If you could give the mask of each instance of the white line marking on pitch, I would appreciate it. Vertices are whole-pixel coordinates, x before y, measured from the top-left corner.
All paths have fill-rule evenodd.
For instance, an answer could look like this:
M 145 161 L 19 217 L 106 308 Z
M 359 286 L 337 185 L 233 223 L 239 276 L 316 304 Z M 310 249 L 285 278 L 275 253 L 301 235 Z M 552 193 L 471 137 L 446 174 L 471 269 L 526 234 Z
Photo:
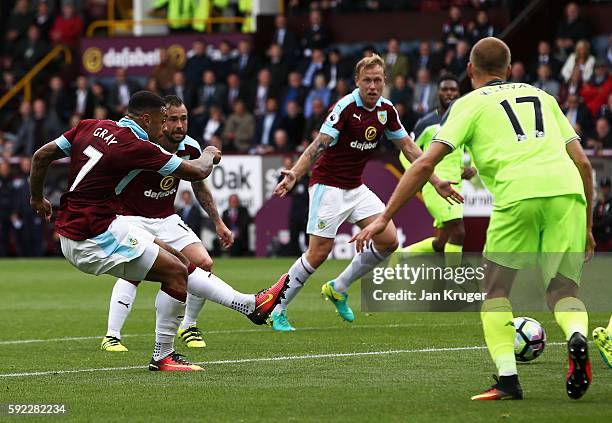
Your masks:
M 370 325 L 358 325 L 346 328 L 346 326 L 338 327 L 309 327 L 299 328 L 299 331 L 336 330 L 352 330 L 374 328 L 404 328 L 422 326 L 434 327 L 461 326 L 469 323 L 433 324 L 422 322 L 424 323 L 404 324 Z M 101 339 L 103 335 L 95 336 L 69 337 L 42 339 L 30 339 L 20 340 L 0 341 L 0 345 L 9 345 L 37 343 L 86 340 L 97 339 Z M 276 333 L 268 329 L 241 329 L 231 330 L 203 331 L 203 335 L 212 334 L 258 333 Z M 146 334 L 125 334 L 121 337 L 137 337 L 154 336 L 154 332 Z
M 201 365 L 230 364 L 236 364 L 258 362 L 289 361 L 294 360 L 301 360 L 325 358 L 354 357 L 366 356 L 391 355 L 413 353 L 452 352 L 459 351 L 482 350 L 486 350 L 486 346 L 468 346 L 464 347 L 428 348 L 418 349 L 410 349 L 379 351 L 374 351 L 343 353 L 315 354 L 272 357 L 265 357 L 241 359 L 200 362 L 194 363 Z M 86 369 L 65 370 L 34 372 L 0 374 L 0 378 L 57 375 L 79 373 L 84 373 L 141 369 L 145 369 L 147 366 L 126 366 L 124 367 L 92 368 Z M 559 342 L 547 344 L 550 346 L 567 345 L 564 343 Z

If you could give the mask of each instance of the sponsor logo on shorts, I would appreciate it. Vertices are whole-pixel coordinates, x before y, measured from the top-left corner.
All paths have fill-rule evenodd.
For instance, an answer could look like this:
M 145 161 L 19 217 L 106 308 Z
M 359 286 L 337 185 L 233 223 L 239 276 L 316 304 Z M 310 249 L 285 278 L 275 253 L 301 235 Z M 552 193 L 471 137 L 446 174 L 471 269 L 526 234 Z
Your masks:
M 149 198 L 156 199 L 160 199 L 168 197 L 173 195 L 177 192 L 177 188 L 176 187 L 169 191 L 164 191 L 156 192 L 150 189 L 144 192 L 144 196 Z
M 175 183 L 176 179 L 174 176 L 168 175 L 163 178 L 160 182 L 160 188 L 165 191 L 167 191 L 172 188 Z
M 319 220 L 318 225 L 318 229 L 324 229 L 326 226 L 326 222 L 322 220 Z
M 130 245 L 135 246 L 138 244 L 138 240 L 132 237 L 128 237 Z
M 364 133 L 365 138 L 367 141 L 371 141 L 375 139 L 377 135 L 377 131 L 375 127 L 373 126 L 368 126 L 365 131 L 365 135 Z
M 375 149 L 377 145 L 377 142 L 364 142 L 354 141 L 349 145 L 353 148 L 361 151 Z

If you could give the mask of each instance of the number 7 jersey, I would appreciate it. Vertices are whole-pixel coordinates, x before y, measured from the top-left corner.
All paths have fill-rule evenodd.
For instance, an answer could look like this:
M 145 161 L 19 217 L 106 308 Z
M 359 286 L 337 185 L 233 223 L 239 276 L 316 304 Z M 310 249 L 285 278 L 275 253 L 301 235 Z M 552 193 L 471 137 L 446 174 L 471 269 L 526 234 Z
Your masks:
M 495 206 L 499 208 L 519 200 L 573 194 L 584 196 L 583 184 L 577 168 L 566 151 L 566 144 L 579 138 L 557 103 L 556 99 L 543 91 L 528 84 L 493 81 L 485 86 L 475 90 L 455 101 L 442 119 L 440 130 L 433 136 L 433 141 L 442 142 L 453 149 L 468 145 L 475 165 L 483 181 L 494 197 Z
M 116 194 L 121 191 L 121 185 L 129 179 L 130 174 L 143 170 L 156 171 L 164 176 L 171 174 L 181 164 L 181 159 L 167 152 L 156 144 L 149 142 L 146 132 L 131 119 L 124 118 L 118 122 L 107 120 L 83 120 L 74 128 L 66 132 L 55 141 L 58 146 L 70 159 L 69 190 L 62 195 L 55 225 L 57 232 L 63 236 L 78 241 L 93 237 L 105 231 L 116 216 L 117 203 Z

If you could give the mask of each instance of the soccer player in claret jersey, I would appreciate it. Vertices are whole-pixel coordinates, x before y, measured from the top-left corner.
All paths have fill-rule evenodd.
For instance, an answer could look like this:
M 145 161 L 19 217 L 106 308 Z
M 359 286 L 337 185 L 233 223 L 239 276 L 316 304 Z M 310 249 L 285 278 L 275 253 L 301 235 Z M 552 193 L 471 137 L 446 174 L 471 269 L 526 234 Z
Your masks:
M 372 156 L 380 140 L 385 136 L 395 144 L 411 162 L 417 159 L 422 153 L 409 136 L 399 120 L 398 114 L 392 103 L 381 95 L 385 85 L 384 62 L 377 54 L 363 59 L 356 64 L 355 75 L 356 89 L 336 103 L 323 124 L 319 134 L 304 152 L 292 169 L 281 171 L 284 177 L 275 189 L 275 194 L 285 196 L 297 181 L 314 165 L 310 182 L 310 205 L 307 229 L 309 236 L 308 250 L 289 269 L 290 283 L 285 298 L 272 314 L 273 329 L 284 331 L 293 330 L 285 311 L 288 304 L 297 294 L 308 278 L 324 261 L 331 251 L 338 228 L 345 220 L 364 228 L 384 210 L 384 203 L 362 183 L 362 173 L 366 163 Z M 334 304 L 341 318 L 349 322 L 354 321 L 354 314 L 347 302 L 348 296 L 346 292 L 351 284 L 391 254 L 398 246 L 396 230 L 392 222 L 384 231 L 376 236 L 366 250 L 357 254 L 347 268 L 335 279 L 323 285 L 322 294 Z M 430 182 L 442 196 L 459 202 L 463 199 L 452 187 L 452 182 L 442 181 L 432 174 Z
M 251 314 L 256 303 L 255 296 L 238 292 L 215 275 L 210 273 L 213 262 L 197 235 L 188 227 L 174 211 L 174 202 L 178 187 L 179 179 L 171 175 L 164 176 L 154 172 L 141 172 L 137 174 L 131 174 L 117 187 L 119 219 L 149 232 L 185 255 L 189 261 L 200 268 L 188 280 L 185 316 L 178 331 L 178 336 L 191 348 L 200 348 L 206 345 L 196 324 L 198 316 L 206 298 L 247 315 Z M 197 141 L 186 135 L 188 127 L 188 112 L 181 99 L 175 96 L 168 96 L 164 98 L 166 104 L 167 118 L 158 142 L 161 147 L 183 159 L 196 159 L 202 154 L 201 149 Z M 102 339 L 101 349 L 112 352 L 120 352 L 128 350 L 121 342 L 121 329 L 131 309 L 136 293 L 137 281 L 118 279 L 113 289 L 110 303 L 107 335 Z M 215 224 L 218 236 L 225 247 L 229 247 L 233 242 L 233 235 L 220 218 L 213 197 L 204 181 L 196 181 L 191 183 L 196 197 Z
M 566 377 L 566 392 L 573 400 L 583 396 L 592 380 L 586 339 L 588 318 L 584 304 L 577 297 L 583 263 L 592 257 L 595 243 L 591 231 L 592 174 L 590 164 L 581 147 L 578 136 L 560 109 L 555 98 L 528 84 L 506 82 L 510 69 L 510 50 L 504 42 L 493 37 L 480 40 L 473 48 L 467 69 L 474 91 L 455 101 L 443 119 L 440 129 L 426 153 L 404 174 L 381 216 L 354 238 L 358 251 L 376 234 L 385 230 L 395 213 L 417 192 L 443 157 L 462 146 L 468 146 L 477 169 L 495 199 L 494 209 L 491 216 L 484 253 L 487 260 L 485 279 L 486 300 L 482 304 L 481 316 L 486 343 L 499 372 L 495 384 L 483 393 L 473 396 L 472 400 L 522 399 L 523 393 L 518 377 L 513 345 L 515 336 L 512 308 L 508 296 L 517 270 L 533 265 L 536 258 L 541 260 L 543 278 L 547 286 L 547 302 L 567 340 L 569 367 Z
M 97 275 L 107 273 L 123 279 L 156 281 L 163 283 L 156 299 L 156 341 L 149 369 L 165 371 L 197 371 L 203 368 L 190 363 L 174 350 L 174 340 L 185 309 L 186 290 L 188 275 L 196 273 L 196 269 L 181 253 L 144 230 L 130 225 L 124 220 L 116 219 L 116 190 L 129 174 L 138 169 L 156 171 L 164 176 L 172 175 L 190 181 L 199 181 L 207 177 L 220 159 L 220 151 L 209 146 L 197 160 L 183 160 L 167 152 L 152 142 L 159 138 L 165 118 L 165 103 L 160 97 L 150 92 L 143 91 L 134 94 L 130 99 L 127 116 L 118 122 L 107 120 L 83 120 L 74 128 L 37 150 L 33 157 L 30 180 L 31 204 L 45 221 L 50 221 L 52 210 L 50 202 L 43 196 L 44 180 L 49 166 L 56 159 L 70 156 L 69 189 L 63 194 L 55 225 L 60 237 L 62 252 L 69 262 L 84 272 Z M 268 309 L 267 305 L 279 301 L 286 284 L 286 276 L 270 292 L 273 298 L 266 297 L 253 312 L 253 318 L 263 318 Z
M 447 252 L 447 264 L 460 264 L 465 232 L 463 221 L 463 204 L 450 204 L 438 195 L 431 183 L 426 183 L 421 191 L 424 204 L 434 220 L 435 235 L 401 249 L 396 252 L 420 253 L 429 252 Z M 438 81 L 438 89 L 439 107 L 421 118 L 417 121 L 412 136 L 419 147 L 425 152 L 429 147 L 435 134 L 439 129 L 442 117 L 453 101 L 460 97 L 458 78 L 451 74 L 443 74 Z M 477 171 L 471 167 L 464 167 L 464 148 L 458 148 L 442 160 L 435 168 L 435 172 L 440 178 L 457 181 L 473 177 Z M 410 165 L 402 153 L 399 160 L 406 170 Z M 461 192 L 461 182 L 455 189 Z

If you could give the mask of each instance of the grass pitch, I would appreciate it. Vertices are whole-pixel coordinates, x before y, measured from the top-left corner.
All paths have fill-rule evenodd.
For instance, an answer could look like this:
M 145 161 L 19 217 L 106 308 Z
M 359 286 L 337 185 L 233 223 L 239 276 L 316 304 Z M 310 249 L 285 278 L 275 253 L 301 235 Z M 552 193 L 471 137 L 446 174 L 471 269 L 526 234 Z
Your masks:
M 469 397 L 492 384 L 493 365 L 484 344 L 478 313 L 383 313 L 368 315 L 357 312 L 354 324 L 342 323 L 329 302 L 321 301 L 320 285 L 340 272 L 347 262 L 328 261 L 310 280 L 289 309 L 290 320 L 299 330 L 293 333 L 277 333 L 266 327 L 258 327 L 237 313 L 207 301 L 199 320 L 208 347 L 190 351 L 177 341 L 177 349 L 194 362 L 203 363 L 207 371 L 187 374 L 158 373 L 146 370 L 154 340 L 154 298 L 159 285 L 143 283 L 123 332 L 123 343 L 131 350 L 126 353 L 100 352 L 99 343 L 105 333 L 108 303 L 114 279 L 108 276 L 95 277 L 81 273 L 63 260 L 0 260 L 0 403 L 66 403 L 70 411 L 57 421 L 245 421 L 303 421 L 516 422 L 609 421 L 612 416 L 612 370 L 606 369 L 591 343 L 594 383 L 585 397 L 578 401 L 569 400 L 564 391 L 566 359 L 563 337 L 550 314 L 533 314 L 548 331 L 549 343 L 544 354 L 533 363 L 518 367 L 526 400 L 509 402 L 469 402 Z M 291 260 L 239 259 L 217 259 L 214 272 L 243 292 L 257 291 L 272 282 L 291 265 Z M 359 283 L 350 289 L 352 308 L 359 310 Z M 590 328 L 605 324 L 610 316 L 592 314 Z M 16 417 L 3 416 L 0 420 L 15 421 Z

